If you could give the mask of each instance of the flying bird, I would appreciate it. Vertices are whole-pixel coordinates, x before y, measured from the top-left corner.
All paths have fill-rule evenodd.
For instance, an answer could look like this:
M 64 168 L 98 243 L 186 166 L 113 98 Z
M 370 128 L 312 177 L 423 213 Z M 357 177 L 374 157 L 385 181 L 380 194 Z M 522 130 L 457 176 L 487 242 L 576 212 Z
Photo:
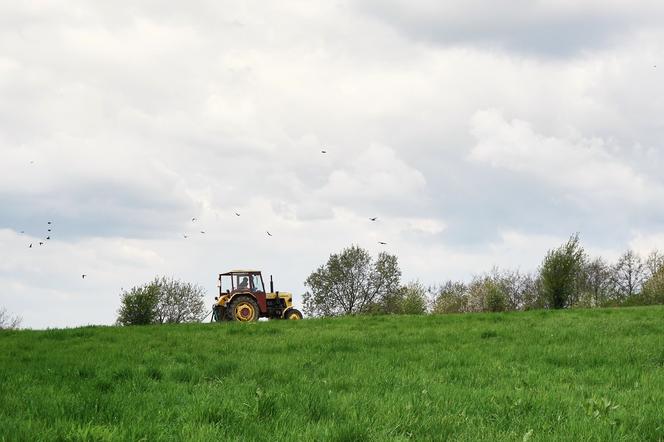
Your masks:
M 24 234 L 24 231 L 20 231 L 21 234 Z
M 195 222 L 197 221 L 197 218 L 193 217 L 195 218 L 191 218 L 193 219 L 190 221 Z
M 41 247 L 44 243 L 43 242 L 39 242 L 39 244 Z
M 31 243 L 29 246 L 29 248 L 32 248 L 33 244 Z
M 373 217 L 369 218 L 370 220 L 375 222 L 377 219 L 377 217 Z
M 183 234 L 183 235 L 185 239 L 189 237 L 185 234 Z
M 50 240 L 51 239 L 49 235 L 48 237 L 47 235 L 46 240 Z
M 50 221 L 48 221 L 47 224 L 50 225 L 53 223 Z
M 327 154 L 327 151 L 325 150 L 321 150 L 322 155 L 323 154 Z
M 378 243 L 382 245 L 387 245 L 387 243 L 385 242 L 379 241 Z
M 266 231 L 267 235 L 271 237 L 273 235 L 268 231 Z
M 85 274 L 83 274 L 81 275 L 82 279 L 86 279 L 84 278 L 88 275 Z
M 48 229 L 48 232 L 51 232 L 51 229 Z
M 201 234 L 205 234 L 207 232 L 203 231 L 200 231 Z
M 235 215 L 239 217 L 241 215 L 239 213 L 235 212 Z

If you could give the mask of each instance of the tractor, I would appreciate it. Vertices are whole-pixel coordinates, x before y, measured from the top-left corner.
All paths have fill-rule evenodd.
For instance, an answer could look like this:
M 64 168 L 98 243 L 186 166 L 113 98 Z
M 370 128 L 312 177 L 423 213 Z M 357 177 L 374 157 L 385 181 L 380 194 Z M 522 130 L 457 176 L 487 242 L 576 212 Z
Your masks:
M 239 321 L 243 322 L 256 321 L 260 318 L 299 320 L 303 318 L 302 312 L 292 307 L 292 293 L 275 291 L 272 276 L 270 276 L 270 292 L 265 292 L 261 271 L 253 270 L 233 270 L 228 272 L 220 274 L 218 279 L 219 295 L 215 299 L 212 310 L 212 321 Z

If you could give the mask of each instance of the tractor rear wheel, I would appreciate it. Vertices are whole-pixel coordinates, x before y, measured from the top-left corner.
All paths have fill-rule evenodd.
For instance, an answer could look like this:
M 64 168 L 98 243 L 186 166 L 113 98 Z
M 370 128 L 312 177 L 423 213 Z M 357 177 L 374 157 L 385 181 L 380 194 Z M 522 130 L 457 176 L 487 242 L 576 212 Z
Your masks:
M 288 308 L 284 313 L 283 318 L 287 320 L 299 320 L 303 319 L 303 317 L 302 313 L 298 310 L 294 308 Z
M 259 316 L 259 311 L 258 306 L 255 300 L 248 296 L 241 296 L 232 300 L 227 310 L 227 318 L 232 321 L 248 322 L 253 321 L 257 321 Z

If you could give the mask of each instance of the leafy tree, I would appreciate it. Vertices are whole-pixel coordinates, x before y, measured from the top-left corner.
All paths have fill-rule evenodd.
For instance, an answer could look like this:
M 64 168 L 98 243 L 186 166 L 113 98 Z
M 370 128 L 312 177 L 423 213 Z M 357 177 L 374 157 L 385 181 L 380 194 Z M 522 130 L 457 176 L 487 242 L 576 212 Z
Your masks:
M 664 266 L 661 266 L 659 270 L 644 283 L 642 291 L 637 303 L 646 305 L 657 304 L 664 304 Z
M 427 289 L 418 281 L 408 283 L 392 293 L 387 294 L 383 299 L 383 302 L 378 306 L 377 311 L 381 313 L 390 314 L 422 314 L 426 313 L 427 307 Z
M 157 304 L 159 300 L 159 286 L 153 282 L 140 286 L 134 287 L 128 291 L 124 291 L 121 295 L 121 306 L 118 312 L 117 322 L 121 325 L 145 325 L 155 323 L 157 316 Z
M 450 313 L 460 313 L 469 311 L 468 306 L 467 286 L 463 282 L 448 281 L 432 290 L 434 292 L 431 312 L 435 314 Z
M 179 281 L 172 278 L 158 277 L 151 283 L 158 287 L 158 301 L 156 307 L 156 322 L 161 323 L 178 323 L 199 321 L 204 312 L 204 300 L 205 292 L 203 288 L 198 285 Z
M 548 307 L 558 309 L 569 307 L 575 303 L 577 296 L 580 276 L 585 260 L 585 253 L 580 244 L 578 234 L 574 234 L 566 243 L 555 249 L 548 252 L 542 264 L 540 271 L 540 275 L 543 295 Z
M 204 291 L 200 286 L 164 277 L 156 277 L 152 282 L 136 287 L 127 292 L 123 292 L 117 322 L 122 325 L 137 325 L 190 322 L 199 321 L 204 311 Z
M 621 302 L 639 293 L 646 278 L 646 266 L 638 254 L 631 250 L 627 250 L 619 259 L 612 271 L 613 296 L 617 301 Z
M 332 316 L 346 314 L 366 313 L 372 309 L 376 304 L 380 304 L 386 296 L 398 290 L 401 273 L 399 269 L 396 256 L 381 252 L 374 262 L 368 251 L 357 246 L 352 246 L 337 254 L 332 254 L 325 265 L 321 266 L 308 277 L 304 284 L 310 289 L 303 296 L 305 312 L 312 315 Z
M 0 310 L 0 330 L 5 329 L 10 330 L 19 328 L 22 320 L 19 316 L 11 316 L 3 306 Z
M 483 297 L 483 311 L 500 312 L 508 310 L 508 299 L 506 294 L 499 284 L 497 284 L 490 280 L 485 282 L 483 289 L 484 292 Z

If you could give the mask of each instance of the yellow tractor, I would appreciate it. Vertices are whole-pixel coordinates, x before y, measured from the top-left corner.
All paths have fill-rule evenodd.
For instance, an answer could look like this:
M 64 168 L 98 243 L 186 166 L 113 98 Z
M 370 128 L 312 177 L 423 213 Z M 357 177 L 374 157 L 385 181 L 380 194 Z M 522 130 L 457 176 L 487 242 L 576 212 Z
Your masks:
M 218 279 L 219 295 L 215 300 L 212 311 L 212 321 L 240 321 L 244 322 L 255 321 L 259 318 L 299 320 L 303 318 L 302 312 L 292 307 L 292 293 L 275 291 L 271 276 L 270 279 L 270 292 L 265 291 L 261 272 L 256 270 L 233 270 L 228 272 L 220 274 Z

